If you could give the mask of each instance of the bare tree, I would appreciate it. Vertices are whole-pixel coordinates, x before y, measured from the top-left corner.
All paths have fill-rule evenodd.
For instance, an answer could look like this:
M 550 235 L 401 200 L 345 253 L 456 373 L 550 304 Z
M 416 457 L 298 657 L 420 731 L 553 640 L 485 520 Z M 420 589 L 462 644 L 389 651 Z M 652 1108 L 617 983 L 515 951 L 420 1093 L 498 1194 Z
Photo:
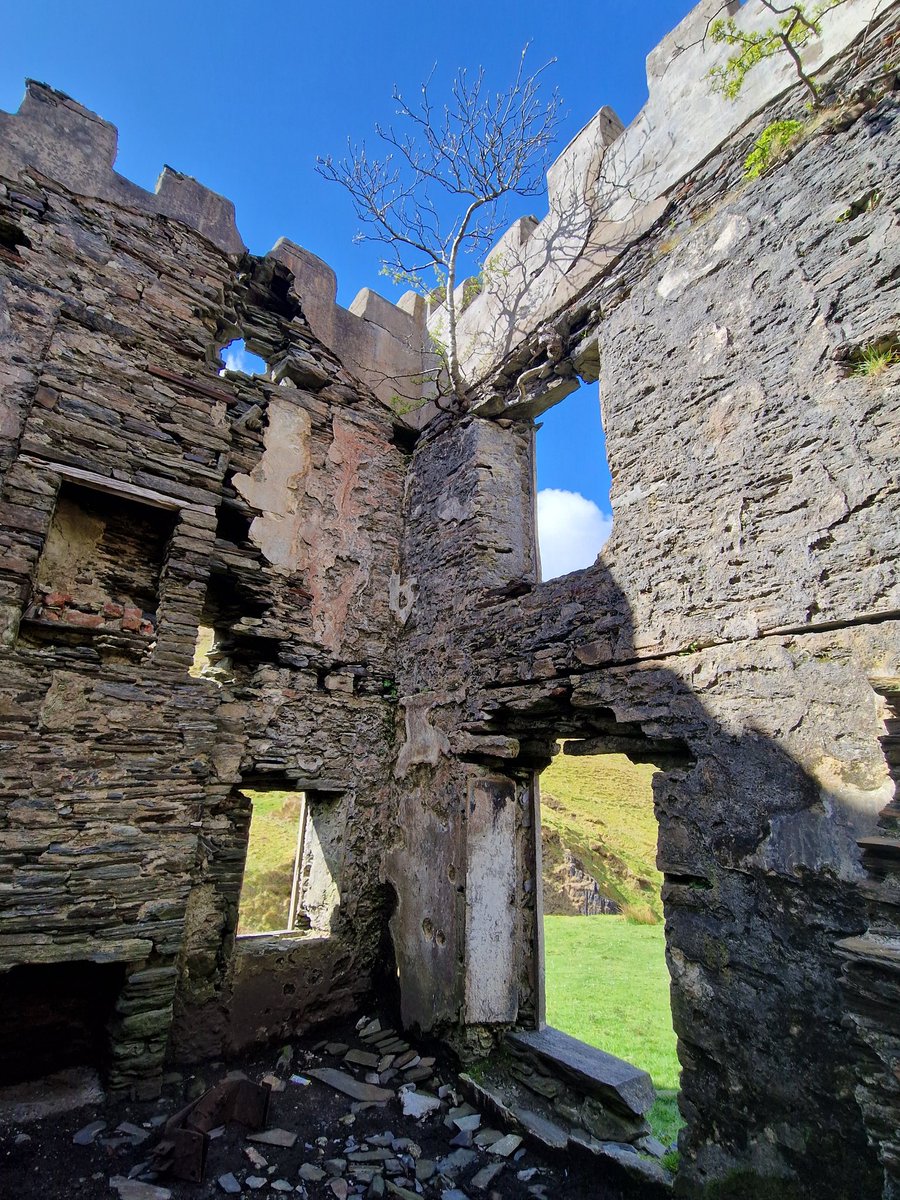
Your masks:
M 506 222 L 499 202 L 510 195 L 529 196 L 542 192 L 549 153 L 560 122 L 560 98 L 554 89 L 546 98 L 541 95 L 542 76 L 555 59 L 527 75 L 525 46 L 513 82 L 503 92 L 490 91 L 482 67 L 471 78 L 464 68 L 456 73 L 446 103 L 436 105 L 429 94 L 432 75 L 422 86 L 418 103 L 410 105 L 395 87 L 397 125 L 375 125 L 383 156 L 371 155 L 364 144 L 349 143 L 347 157 L 337 161 L 330 157 L 317 159 L 317 169 L 323 177 L 338 183 L 350 194 L 357 216 L 366 228 L 356 238 L 379 242 L 387 246 L 382 271 L 429 297 L 439 288 L 446 310 L 445 342 L 437 347 L 444 362 L 454 407 L 466 408 L 466 386 L 461 372 L 457 334 L 459 307 L 455 294 L 464 256 L 473 256 L 479 264 Z

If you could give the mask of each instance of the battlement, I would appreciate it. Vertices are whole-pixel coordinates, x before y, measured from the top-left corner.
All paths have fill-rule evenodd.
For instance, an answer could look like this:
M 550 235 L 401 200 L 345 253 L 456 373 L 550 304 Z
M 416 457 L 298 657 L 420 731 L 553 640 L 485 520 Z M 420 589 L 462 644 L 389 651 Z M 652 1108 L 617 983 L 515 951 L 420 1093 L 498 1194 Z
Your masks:
M 730 16 L 745 30 L 762 30 L 772 25 L 774 15 L 758 1 L 702 0 L 647 58 L 648 102 L 626 130 L 611 109 L 603 107 L 563 151 L 547 172 L 547 214 L 542 221 L 517 222 L 488 255 L 484 285 L 459 318 L 458 333 L 462 371 L 471 386 L 490 376 L 504 360 L 603 276 L 624 250 L 659 220 L 676 188 L 771 103 L 797 87 L 797 76 L 787 55 L 772 57 L 749 75 L 736 101 L 711 92 L 708 73 L 728 60 L 730 48 L 710 42 L 708 30 L 715 17 Z M 896 5 L 896 0 L 848 0 L 822 17 L 822 35 L 804 48 L 804 60 L 813 74 L 821 73 Z M 430 316 L 429 327 L 438 330 L 445 316 L 441 307 Z
M 65 186 L 75 194 L 95 198 L 177 221 L 200 234 L 228 256 L 247 252 L 237 227 L 233 203 L 189 176 L 165 165 L 153 193 L 135 184 L 115 170 L 119 132 L 115 126 L 61 92 L 31 79 L 17 114 L 0 112 L 0 173 L 11 179 L 33 170 Z M 294 272 L 293 289 L 314 332 L 386 405 L 391 406 L 399 379 L 411 381 L 407 386 L 415 393 L 422 371 L 424 335 L 424 303 L 412 292 L 395 305 L 370 289 L 361 289 L 348 310 L 336 303 L 337 279 L 330 267 L 300 246 L 282 237 L 269 254 Z

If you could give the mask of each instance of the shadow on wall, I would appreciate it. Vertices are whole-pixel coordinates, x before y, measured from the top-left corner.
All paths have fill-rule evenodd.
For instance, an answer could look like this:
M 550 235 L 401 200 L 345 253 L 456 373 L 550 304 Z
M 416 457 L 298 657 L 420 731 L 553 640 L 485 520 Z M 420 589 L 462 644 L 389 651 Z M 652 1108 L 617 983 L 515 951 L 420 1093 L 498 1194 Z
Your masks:
M 692 1188 L 740 1172 L 791 1179 L 784 1194 L 833 1198 L 881 1196 L 881 1173 L 853 1093 L 853 1083 L 873 1060 L 846 1029 L 836 941 L 866 927 L 857 837 L 871 829 L 888 794 L 881 786 L 877 743 L 864 726 L 874 698 L 862 671 L 845 670 L 840 714 L 822 692 L 839 682 L 797 640 L 769 639 L 684 653 L 677 668 L 652 661 L 636 662 L 630 605 L 602 561 L 594 567 L 546 583 L 516 600 L 487 611 L 474 636 L 473 652 L 488 683 L 472 705 L 490 716 L 480 732 L 518 738 L 521 754 L 511 770 L 541 771 L 556 737 L 582 738 L 581 752 L 619 751 L 661 767 L 653 783 L 674 1021 L 683 1071 L 680 1104 L 689 1126 L 681 1135 L 682 1181 Z M 845 746 L 844 800 L 803 769 L 792 753 L 815 762 L 831 739 L 856 735 L 857 746 Z M 800 638 L 823 649 L 828 634 Z M 504 664 L 496 670 L 498 639 Z M 867 791 L 868 804 L 850 799 Z

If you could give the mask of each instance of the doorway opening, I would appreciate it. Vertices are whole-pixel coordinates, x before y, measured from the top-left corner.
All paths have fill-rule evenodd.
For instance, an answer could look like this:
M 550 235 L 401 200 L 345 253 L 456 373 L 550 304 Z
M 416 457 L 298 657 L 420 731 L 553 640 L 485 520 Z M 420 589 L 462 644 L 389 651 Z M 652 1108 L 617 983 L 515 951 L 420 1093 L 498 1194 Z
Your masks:
M 622 753 L 583 753 L 579 740 L 569 740 L 540 777 L 544 964 L 547 1024 L 649 1072 L 659 1098 L 648 1116 L 654 1136 L 671 1152 L 683 1122 L 677 1108 L 679 1066 L 672 1020 L 661 893 L 663 878 L 656 866 L 657 823 L 653 803 L 653 777 L 658 768 L 650 762 L 633 762 Z
M 537 528 L 543 581 L 592 565 L 611 533 L 613 519 L 610 499 L 611 477 L 607 459 L 598 385 L 582 383 L 578 389 L 541 415 L 535 441 L 537 488 Z

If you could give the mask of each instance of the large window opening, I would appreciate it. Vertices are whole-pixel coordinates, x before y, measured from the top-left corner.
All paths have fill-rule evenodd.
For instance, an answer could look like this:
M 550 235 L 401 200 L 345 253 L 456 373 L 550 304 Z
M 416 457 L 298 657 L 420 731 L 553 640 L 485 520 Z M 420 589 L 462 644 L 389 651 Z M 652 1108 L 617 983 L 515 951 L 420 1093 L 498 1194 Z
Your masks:
M 592 565 L 612 530 L 612 512 L 610 500 L 611 477 L 606 455 L 606 443 L 602 424 L 598 384 L 586 384 L 541 415 L 536 438 L 537 496 L 537 522 L 543 580 L 547 580 Z
M 548 1025 L 648 1071 L 659 1097 L 648 1117 L 655 1136 L 670 1151 L 682 1122 L 677 1107 L 679 1069 L 670 1003 L 670 982 L 666 959 L 661 893 L 662 877 L 656 866 L 657 823 L 653 805 L 652 777 L 658 768 L 649 763 L 634 763 L 620 753 L 577 754 L 578 741 L 570 741 L 540 776 L 546 1018 Z
M 297 791 L 242 789 L 241 794 L 250 807 L 248 845 L 239 905 L 237 936 L 304 933 L 325 936 L 331 932 L 340 904 L 339 878 L 343 839 L 343 806 L 339 798 L 323 798 L 314 794 Z

